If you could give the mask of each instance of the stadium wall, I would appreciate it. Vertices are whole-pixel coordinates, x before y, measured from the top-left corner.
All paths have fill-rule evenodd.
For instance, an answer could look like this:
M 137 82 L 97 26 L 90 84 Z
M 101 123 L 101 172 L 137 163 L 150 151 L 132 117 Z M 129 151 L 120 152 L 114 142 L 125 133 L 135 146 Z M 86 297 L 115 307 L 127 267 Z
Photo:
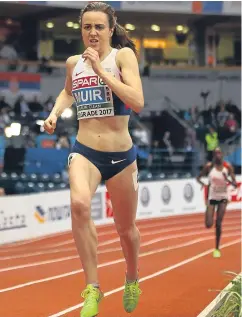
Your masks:
M 64 232 L 71 229 L 70 197 L 69 190 L 17 196 L 8 196 L 0 198 L 0 244 L 4 244 L 27 239 L 32 239 L 47 235 Z M 141 182 L 139 188 L 139 198 L 137 214 L 137 219 L 156 218 L 205 212 L 205 190 L 201 190 L 201 186 L 197 183 L 195 179 L 188 179 L 186 180 L 175 180 L 152 182 Z M 91 211 L 94 222 L 98 225 L 112 223 L 113 219 L 111 202 L 105 186 L 100 186 L 97 191 L 92 201 Z M 237 177 L 239 187 L 235 190 L 232 186 L 228 186 L 229 198 L 230 202 L 228 206 L 228 210 L 241 209 L 241 177 Z

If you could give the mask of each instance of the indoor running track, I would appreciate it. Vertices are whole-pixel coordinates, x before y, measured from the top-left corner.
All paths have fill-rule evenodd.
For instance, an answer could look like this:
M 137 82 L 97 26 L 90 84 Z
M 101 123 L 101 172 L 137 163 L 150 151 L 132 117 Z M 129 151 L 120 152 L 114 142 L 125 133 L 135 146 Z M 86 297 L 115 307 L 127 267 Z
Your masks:
M 214 246 L 214 228 L 204 229 L 204 214 L 179 216 L 137 221 L 142 237 L 140 255 L 140 285 L 143 292 L 141 296 L 139 305 L 135 312 L 129 315 L 124 312 L 122 305 L 122 295 L 125 267 L 117 235 L 113 225 L 98 226 L 99 244 L 99 273 L 102 289 L 105 293 L 105 298 L 101 304 L 99 317 L 196 317 L 219 293 L 209 290 L 222 289 L 228 284 L 229 280 L 224 271 L 240 272 L 240 252 L 241 234 L 240 211 L 235 211 L 226 213 L 221 244 L 222 254 L 221 259 L 213 259 L 212 254 Z M 71 233 L 69 232 L 0 247 L 0 317 L 78 317 L 82 301 L 80 293 L 84 287 L 84 275 L 75 248 Z

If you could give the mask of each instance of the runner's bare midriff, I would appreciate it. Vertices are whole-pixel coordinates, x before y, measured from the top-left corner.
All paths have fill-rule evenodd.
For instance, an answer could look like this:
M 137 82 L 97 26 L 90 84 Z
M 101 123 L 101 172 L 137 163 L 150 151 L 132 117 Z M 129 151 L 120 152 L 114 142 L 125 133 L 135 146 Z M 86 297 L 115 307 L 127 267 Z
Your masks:
M 81 143 L 95 150 L 107 152 L 120 152 L 129 150 L 132 146 L 132 140 L 128 130 L 128 126 L 129 116 L 114 116 L 116 117 L 98 118 L 94 118 L 82 120 L 79 121 L 79 128 L 77 136 L 77 140 Z

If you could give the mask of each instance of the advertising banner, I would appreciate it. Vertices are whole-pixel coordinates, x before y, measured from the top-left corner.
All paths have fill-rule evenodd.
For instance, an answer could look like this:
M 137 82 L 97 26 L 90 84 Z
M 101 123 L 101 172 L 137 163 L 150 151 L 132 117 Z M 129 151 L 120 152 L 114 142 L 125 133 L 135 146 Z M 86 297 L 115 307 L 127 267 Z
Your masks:
M 131 11 L 142 12 L 140 11 L 149 12 L 158 12 L 185 13 L 192 13 L 192 1 L 122 1 L 121 3 L 121 7 L 122 11 Z
M 63 190 L 54 192 L 46 192 L 37 194 L 0 197 L 0 244 L 8 243 L 71 230 L 70 190 Z M 173 180 L 149 182 L 141 182 L 139 185 L 139 190 L 137 214 L 137 219 L 146 219 L 153 218 L 205 212 L 206 208 L 206 187 L 202 188 L 194 179 L 183 179 L 181 180 Z M 99 186 L 91 202 L 91 214 L 92 218 L 96 224 L 105 224 L 113 222 L 113 211 L 110 197 L 105 186 Z M 237 176 L 238 187 L 236 189 L 228 185 L 229 201 L 227 210 L 236 210 L 241 209 L 241 200 L 242 194 L 241 177 Z

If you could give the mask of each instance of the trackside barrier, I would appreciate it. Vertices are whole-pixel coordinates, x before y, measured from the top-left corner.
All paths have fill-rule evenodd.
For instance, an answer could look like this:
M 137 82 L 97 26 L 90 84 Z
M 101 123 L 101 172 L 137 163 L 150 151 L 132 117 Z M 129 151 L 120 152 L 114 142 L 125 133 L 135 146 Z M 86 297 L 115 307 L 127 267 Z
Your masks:
M 233 280 L 233 282 L 230 282 L 219 294 L 197 317 L 211 317 L 216 311 L 218 309 L 221 307 L 227 298 L 228 293 L 229 291 L 233 286 L 235 281 L 242 277 L 242 272 L 236 276 Z
M 71 230 L 70 194 L 69 190 L 64 190 L 60 191 L 40 193 L 27 195 L 7 196 L 0 198 L 0 244 L 3 244 L 47 235 Z M 137 219 L 141 219 L 161 217 L 176 215 L 199 213 L 205 211 L 205 192 L 194 178 L 186 180 L 173 180 L 153 182 L 143 182 L 139 184 L 139 197 L 137 213 Z M 92 201 L 91 211 L 93 220 L 97 224 L 105 224 L 113 222 L 113 218 L 111 200 L 104 186 L 100 186 L 97 191 Z M 230 201 L 228 206 L 228 210 L 241 209 L 241 178 L 237 176 L 238 189 L 234 190 L 232 186 L 228 186 Z

